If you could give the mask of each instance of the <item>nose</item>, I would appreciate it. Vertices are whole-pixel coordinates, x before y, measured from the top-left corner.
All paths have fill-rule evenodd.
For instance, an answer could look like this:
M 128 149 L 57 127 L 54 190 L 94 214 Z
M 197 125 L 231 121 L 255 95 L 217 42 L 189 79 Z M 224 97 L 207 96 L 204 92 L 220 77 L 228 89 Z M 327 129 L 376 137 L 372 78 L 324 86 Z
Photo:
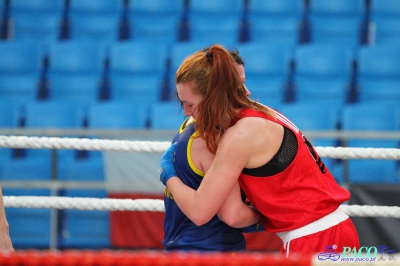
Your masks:
M 249 97 L 250 97 L 251 93 L 248 89 L 246 85 L 244 84 L 243 83 L 245 90 L 246 96 Z

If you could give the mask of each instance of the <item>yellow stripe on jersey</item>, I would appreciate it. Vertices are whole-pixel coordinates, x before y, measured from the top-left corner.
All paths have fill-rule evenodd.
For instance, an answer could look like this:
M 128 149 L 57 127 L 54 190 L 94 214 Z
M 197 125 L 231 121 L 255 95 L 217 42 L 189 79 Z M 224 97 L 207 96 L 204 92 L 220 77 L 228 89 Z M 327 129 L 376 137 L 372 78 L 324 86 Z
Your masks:
M 181 125 L 179 129 L 179 134 L 182 134 L 185 129 L 191 124 L 195 122 L 195 119 L 192 117 L 190 117 L 186 119 L 185 120 Z
M 187 159 L 191 169 L 197 174 L 204 177 L 205 173 L 197 168 L 194 164 L 192 160 L 191 153 L 191 149 L 192 143 L 195 137 L 198 135 L 196 131 L 190 138 L 188 142 L 187 149 Z

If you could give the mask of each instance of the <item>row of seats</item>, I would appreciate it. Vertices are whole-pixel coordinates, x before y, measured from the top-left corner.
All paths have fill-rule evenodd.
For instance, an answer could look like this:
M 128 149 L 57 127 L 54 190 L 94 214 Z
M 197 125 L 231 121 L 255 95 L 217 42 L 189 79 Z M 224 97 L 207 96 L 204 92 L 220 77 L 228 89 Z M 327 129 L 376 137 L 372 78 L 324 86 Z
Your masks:
M 372 101 L 366 104 L 361 103 L 348 105 L 343 108 L 322 103 L 317 104 L 303 103 L 294 103 L 282 105 L 277 109 L 291 120 L 303 131 L 312 131 L 341 130 L 349 132 L 353 131 L 364 132 L 400 132 L 400 104 L 391 104 L 385 101 Z M 339 161 L 335 159 L 322 158 L 339 183 L 347 182 L 354 183 L 396 183 L 400 182 L 400 166 L 399 161 L 393 160 L 378 160 L 374 159 L 366 160 L 355 160 Z M 320 139 L 311 139 L 312 145 L 325 147 L 330 146 L 384 148 L 400 148 L 400 141 L 397 139 L 373 139 L 351 138 L 346 139 L 328 138 Z M 349 180 L 345 180 L 345 171 Z
M 58 226 L 55 230 L 57 235 L 57 249 L 98 249 L 111 248 L 110 231 L 110 216 L 108 211 L 98 211 L 70 210 L 66 209 L 57 211 L 59 221 Z M 10 226 L 9 231 L 15 249 L 47 249 L 50 247 L 52 226 L 51 221 L 51 210 L 47 209 L 17 208 L 5 208 L 6 216 Z M 74 197 L 107 198 L 107 193 L 103 190 L 68 189 L 60 192 L 59 196 Z M 8 196 L 51 196 L 50 190 L 46 189 L 19 189 L 3 188 L 3 195 Z
M 78 103 L 87 104 L 103 100 L 129 100 L 135 104 L 151 106 L 156 103 L 174 99 L 174 74 L 179 65 L 186 56 L 206 46 L 203 42 L 177 43 L 171 46 L 138 41 L 126 41 L 103 45 L 92 42 L 74 41 L 63 41 L 47 46 L 35 45 L 29 42 L 6 42 L 0 42 L 0 99 L 25 103 L 43 99 L 58 100 L 70 100 Z M 231 45 L 226 45 L 228 49 L 237 48 L 245 61 L 246 73 L 246 83 L 254 99 L 259 99 L 267 104 L 273 105 L 285 102 L 328 101 L 341 105 L 348 103 L 373 100 L 400 101 L 400 91 L 396 89 L 400 83 L 400 45 L 391 44 L 361 47 L 355 50 L 345 45 L 333 44 L 308 44 L 292 46 L 274 42 L 260 42 Z
M 293 44 L 311 42 L 345 42 L 354 46 L 374 43 L 399 42 L 399 3 L 395 0 L 338 0 L 334 1 L 314 0 L 276 0 L 272 1 L 254 0 L 196 1 L 190 0 L 158 1 L 94 0 L 42 0 L 38 1 L 2 0 L 0 6 L 3 11 L 3 38 L 53 42 L 60 39 L 94 39 L 107 42 L 125 39 L 161 41 L 169 43 L 188 40 L 213 42 L 217 41 L 232 42 L 266 41 L 279 40 Z

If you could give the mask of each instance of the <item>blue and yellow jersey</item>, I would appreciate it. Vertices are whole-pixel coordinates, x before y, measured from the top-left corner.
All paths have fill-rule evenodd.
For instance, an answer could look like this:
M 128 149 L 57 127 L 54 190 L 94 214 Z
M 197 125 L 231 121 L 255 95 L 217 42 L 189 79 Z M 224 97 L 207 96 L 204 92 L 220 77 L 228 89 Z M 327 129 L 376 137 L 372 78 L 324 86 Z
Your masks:
M 195 225 L 178 207 L 168 189 L 169 188 L 165 188 L 164 199 L 165 209 L 164 232 L 164 237 L 163 244 L 166 251 L 181 250 L 210 251 L 244 251 L 246 247 L 245 240 L 241 229 L 237 229 L 230 227 L 223 222 L 216 216 L 212 218 L 209 222 L 201 226 Z M 187 119 L 182 125 L 173 142 L 177 142 L 175 164 L 176 173 L 185 184 L 194 189 L 198 188 L 205 173 L 195 167 L 191 159 L 190 148 L 194 137 L 196 133 L 194 120 Z

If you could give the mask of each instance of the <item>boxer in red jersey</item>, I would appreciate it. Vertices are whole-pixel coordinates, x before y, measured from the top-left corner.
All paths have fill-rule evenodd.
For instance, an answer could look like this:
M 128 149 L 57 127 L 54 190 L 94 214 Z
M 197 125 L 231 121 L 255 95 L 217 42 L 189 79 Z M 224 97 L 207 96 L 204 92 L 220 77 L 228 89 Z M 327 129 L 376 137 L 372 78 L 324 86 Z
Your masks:
M 263 216 L 262 222 L 267 231 L 274 232 L 280 236 L 283 242 L 282 252 L 287 256 L 291 253 L 316 253 L 323 252 L 326 246 L 336 246 L 339 253 L 345 246 L 359 249 L 358 235 L 350 218 L 338 207 L 351 196 L 348 191 L 339 186 L 314 149 L 297 127 L 281 114 L 248 98 L 229 54 L 223 46 L 213 45 L 207 54 L 195 53 L 182 63 L 176 74 L 177 92 L 185 111 L 191 114 L 196 120 L 196 128 L 200 137 L 205 140 L 209 151 L 215 154 L 215 158 L 197 190 L 191 189 L 181 182 L 173 169 L 174 145 L 166 151 L 160 161 L 160 165 L 164 170 L 160 176 L 161 180 L 167 185 L 176 202 L 185 215 L 197 224 L 203 224 L 210 220 L 217 212 L 226 199 L 233 186 L 238 180 L 245 194 Z

